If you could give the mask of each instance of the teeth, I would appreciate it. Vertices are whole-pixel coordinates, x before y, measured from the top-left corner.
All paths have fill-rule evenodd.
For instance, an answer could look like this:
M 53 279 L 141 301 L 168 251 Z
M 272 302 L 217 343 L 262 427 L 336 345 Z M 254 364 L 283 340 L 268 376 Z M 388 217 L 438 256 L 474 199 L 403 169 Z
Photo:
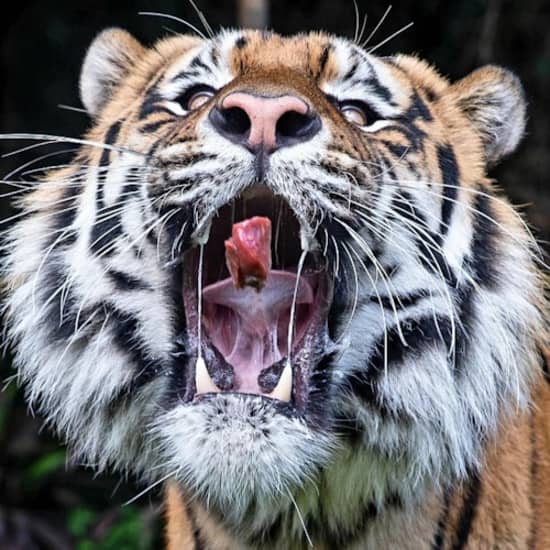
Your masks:
M 292 382 L 292 368 L 288 360 L 281 375 L 279 381 L 277 385 L 271 393 L 267 394 L 267 396 L 278 400 L 287 402 L 291 400 Z
M 217 393 L 222 391 L 215 385 L 208 372 L 205 361 L 202 357 L 198 357 L 196 363 L 195 375 L 196 389 L 196 394 L 213 393 Z

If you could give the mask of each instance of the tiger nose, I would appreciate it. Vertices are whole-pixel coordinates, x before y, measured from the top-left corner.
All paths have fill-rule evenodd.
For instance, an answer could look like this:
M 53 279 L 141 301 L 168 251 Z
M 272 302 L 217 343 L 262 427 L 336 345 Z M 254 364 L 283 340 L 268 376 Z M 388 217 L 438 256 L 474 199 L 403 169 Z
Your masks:
M 320 117 L 308 107 L 305 101 L 295 96 L 287 95 L 276 97 L 262 97 L 243 92 L 234 92 L 225 97 L 219 106 L 215 106 L 210 112 L 209 119 L 216 130 L 226 138 L 245 147 L 251 151 L 256 152 L 263 148 L 270 153 L 280 148 L 308 141 L 319 132 L 321 125 Z

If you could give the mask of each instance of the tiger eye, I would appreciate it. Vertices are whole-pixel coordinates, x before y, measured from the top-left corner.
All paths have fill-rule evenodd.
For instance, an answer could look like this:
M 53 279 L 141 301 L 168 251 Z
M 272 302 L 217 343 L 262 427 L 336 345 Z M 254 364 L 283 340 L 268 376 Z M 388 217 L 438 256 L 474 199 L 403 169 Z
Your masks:
M 359 126 L 363 126 L 367 125 L 367 119 L 366 115 L 363 110 L 356 106 L 352 105 L 346 105 L 341 108 L 341 111 L 344 117 L 350 122 Z
M 193 95 L 189 100 L 187 106 L 188 110 L 196 110 L 207 102 L 208 102 L 210 98 L 214 95 L 212 92 L 206 91 L 202 91 Z

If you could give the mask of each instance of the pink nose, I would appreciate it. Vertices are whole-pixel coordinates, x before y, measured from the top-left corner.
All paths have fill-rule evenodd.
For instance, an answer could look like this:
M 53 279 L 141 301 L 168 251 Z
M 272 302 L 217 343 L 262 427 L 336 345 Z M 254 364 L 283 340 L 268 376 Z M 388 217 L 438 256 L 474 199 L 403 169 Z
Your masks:
M 216 129 L 223 135 L 232 141 L 240 144 L 255 152 L 263 148 L 268 152 L 272 152 L 281 147 L 291 145 L 311 139 L 319 130 L 321 126 L 320 118 L 316 114 L 312 113 L 306 102 L 296 96 L 288 95 L 277 97 L 263 97 L 243 92 L 234 92 L 225 97 L 221 103 L 220 107 L 214 107 L 210 114 L 210 120 Z

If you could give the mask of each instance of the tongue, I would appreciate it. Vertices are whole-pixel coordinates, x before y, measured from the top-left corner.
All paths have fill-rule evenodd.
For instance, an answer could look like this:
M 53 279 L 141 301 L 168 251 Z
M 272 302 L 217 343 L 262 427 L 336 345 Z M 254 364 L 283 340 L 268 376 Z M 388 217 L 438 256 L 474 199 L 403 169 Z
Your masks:
M 267 274 L 271 267 L 271 221 L 265 217 L 254 217 L 233 225 L 231 238 L 225 241 L 226 263 L 236 288 L 241 288 L 245 286 L 252 286 L 259 290 L 264 286 Z
M 288 355 L 287 337 L 293 298 L 296 290 L 296 318 L 293 341 L 297 342 L 306 327 L 314 297 L 312 285 L 306 277 L 297 278 L 296 273 L 271 269 L 271 223 L 268 218 L 255 217 L 233 225 L 232 237 L 225 242 L 227 264 L 231 277 L 205 287 L 203 291 L 205 329 L 212 343 L 224 357 L 226 362 L 234 367 L 235 379 L 234 389 L 242 392 L 262 393 L 258 380 L 260 372 Z

